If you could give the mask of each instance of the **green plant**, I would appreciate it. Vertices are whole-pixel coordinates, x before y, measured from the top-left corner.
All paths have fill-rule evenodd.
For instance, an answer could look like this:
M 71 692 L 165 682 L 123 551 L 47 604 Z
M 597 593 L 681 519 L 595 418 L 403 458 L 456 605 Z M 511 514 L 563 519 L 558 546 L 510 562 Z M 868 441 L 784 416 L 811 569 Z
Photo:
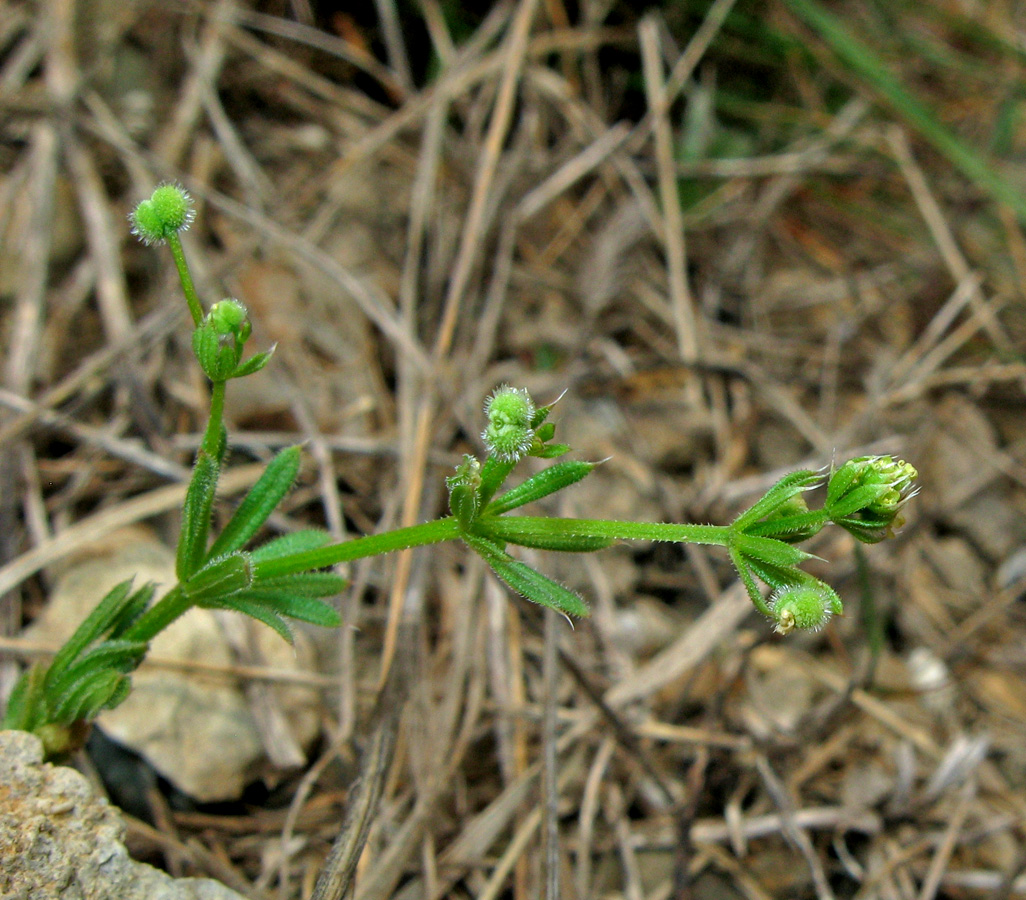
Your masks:
M 756 609 L 785 634 L 795 628 L 818 629 L 843 609 L 838 595 L 827 585 L 798 567 L 811 555 L 796 546 L 833 521 L 861 541 L 872 544 L 890 534 L 913 491 L 916 472 L 909 464 L 885 456 L 854 459 L 827 475 L 804 470 L 787 475 L 727 526 L 516 516 L 510 512 L 577 483 L 593 471 L 596 463 L 560 460 L 505 491 L 506 479 L 525 456 L 556 460 L 571 448 L 555 441 L 555 426 L 547 421 L 552 406 L 536 407 L 528 391 L 503 385 L 486 401 L 485 460 L 467 455 L 447 482 L 451 515 L 422 524 L 336 543 L 324 531 L 306 530 L 279 537 L 250 550 L 245 549 L 292 486 L 300 467 L 300 449 L 288 447 L 273 459 L 220 533 L 211 539 L 212 508 L 228 442 L 222 418 L 227 382 L 256 372 L 268 363 L 274 348 L 242 360 L 251 329 L 244 306 L 232 298 L 215 303 L 204 316 L 178 235 L 193 219 L 188 195 L 175 185 L 161 185 L 132 215 L 133 231 L 147 243 L 169 244 L 194 323 L 192 348 L 211 385 L 210 413 L 185 498 L 176 558 L 177 582 L 157 603 L 152 583 L 136 588 L 128 580 L 111 589 L 49 664 L 28 668 L 11 695 L 2 726 L 39 733 L 50 756 L 67 752 L 81 740 L 90 719 L 123 701 L 131 689 L 131 674 L 143 660 L 152 638 L 192 607 L 233 610 L 254 617 L 291 640 L 287 618 L 328 626 L 340 624 L 337 612 L 322 599 L 340 593 L 345 580 L 326 568 L 361 558 L 457 539 L 481 556 L 500 580 L 525 598 L 571 616 L 587 616 L 589 608 L 580 596 L 508 554 L 508 545 L 563 552 L 595 552 L 618 540 L 654 540 L 719 545 L 726 549 Z M 810 511 L 803 494 L 827 482 L 824 507 Z M 759 581 L 772 589 L 764 600 Z

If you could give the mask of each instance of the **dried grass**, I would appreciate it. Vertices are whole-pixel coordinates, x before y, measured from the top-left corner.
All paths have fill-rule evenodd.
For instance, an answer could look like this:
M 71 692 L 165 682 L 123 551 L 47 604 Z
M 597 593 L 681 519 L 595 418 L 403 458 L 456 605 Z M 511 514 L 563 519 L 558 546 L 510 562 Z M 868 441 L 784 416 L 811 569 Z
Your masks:
M 167 261 L 129 241 L 124 214 L 158 179 L 179 179 L 199 199 L 200 218 L 186 245 L 206 297 L 235 293 L 254 310 L 259 342 L 282 341 L 272 376 L 234 393 L 236 465 L 228 489 L 242 490 L 274 447 L 307 440 L 312 464 L 277 528 L 317 521 L 340 535 L 421 520 L 440 511 L 442 478 L 475 441 L 482 397 L 501 380 L 560 401 L 561 428 L 585 458 L 613 457 L 559 512 L 724 520 L 787 465 L 821 465 L 868 448 L 899 452 L 922 467 L 923 491 L 900 538 L 861 553 L 837 535 L 816 546 L 850 613 L 819 636 L 772 638 L 716 554 L 620 546 L 596 559 L 539 562 L 592 599 L 596 614 L 570 631 L 509 598 L 458 548 L 433 548 L 355 569 L 343 627 L 325 654 L 323 753 L 260 808 L 235 815 L 172 811 L 154 796 L 154 826 L 131 823 L 133 846 L 179 873 L 209 873 L 253 897 L 337 897 L 353 878 L 358 900 L 469 897 L 917 898 L 1026 894 L 1026 691 L 1022 688 L 1026 527 L 1025 328 L 1019 87 L 1024 62 L 1015 3 L 838 4 L 839 34 L 810 0 L 670 4 L 638 20 L 626 5 L 583 4 L 575 16 L 558 0 L 496 3 L 467 34 L 450 33 L 448 4 L 425 0 L 402 11 L 390 0 L 318 23 L 311 3 L 0 1 L 0 287 L 5 355 L 0 403 L 0 649 L 15 657 L 41 651 L 13 637 L 46 597 L 50 568 L 83 542 L 144 518 L 168 534 L 203 411 L 205 386 L 190 363 Z M 274 680 L 283 675 L 240 664 L 234 677 Z M 314 889 L 339 830 L 329 875 Z

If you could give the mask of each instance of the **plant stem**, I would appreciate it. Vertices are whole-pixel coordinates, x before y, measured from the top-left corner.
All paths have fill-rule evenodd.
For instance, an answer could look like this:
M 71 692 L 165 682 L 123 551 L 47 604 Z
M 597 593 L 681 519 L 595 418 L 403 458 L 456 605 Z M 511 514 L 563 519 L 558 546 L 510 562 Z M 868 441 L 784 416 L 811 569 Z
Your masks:
M 258 584 L 260 580 L 322 568 L 362 558 L 460 538 L 460 530 L 454 517 L 447 517 L 421 524 L 398 529 L 380 534 L 362 537 L 279 558 L 257 562 L 254 566 L 254 582 Z
M 158 602 L 144 613 L 121 637 L 124 640 L 149 642 L 158 634 L 191 608 L 193 603 L 184 593 L 180 585 L 176 585 Z
M 550 535 L 592 537 L 602 537 L 627 540 L 647 540 L 727 546 L 731 527 L 682 523 L 647 523 L 628 521 L 509 516 L 502 519 L 501 532 L 496 535 L 514 542 L 517 536 Z M 475 524 L 482 534 L 489 535 L 487 516 L 482 518 Z
M 203 439 L 202 448 L 215 460 L 221 460 L 221 437 L 226 385 L 226 381 L 212 382 L 210 402 L 210 411 L 206 430 Z
M 203 311 L 191 276 L 178 233 L 172 233 L 167 238 L 167 242 L 175 262 L 184 294 L 195 326 L 199 326 L 203 318 Z

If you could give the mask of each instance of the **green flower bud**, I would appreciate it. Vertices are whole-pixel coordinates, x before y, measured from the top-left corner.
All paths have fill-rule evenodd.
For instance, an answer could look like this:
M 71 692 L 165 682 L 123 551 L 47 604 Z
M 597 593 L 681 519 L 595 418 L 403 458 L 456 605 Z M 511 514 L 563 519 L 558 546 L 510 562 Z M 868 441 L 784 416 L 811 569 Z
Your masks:
M 767 604 L 776 623 L 775 630 L 781 634 L 787 634 L 796 628 L 816 631 L 825 626 L 832 616 L 842 614 L 843 608 L 840 598 L 827 584 L 811 578 L 808 582 L 785 586 L 773 592 L 769 598 Z
M 235 376 L 242 358 L 244 345 L 250 334 L 251 328 L 245 307 L 235 299 L 225 299 L 213 305 L 203 322 L 194 330 L 192 339 L 194 351 L 205 374 L 214 382 L 225 381 Z
M 211 308 L 208 315 L 211 324 L 219 335 L 234 337 L 241 347 L 249 338 L 252 329 L 246 307 L 236 299 L 228 298 L 214 304 Z
M 456 469 L 456 473 L 445 480 L 449 491 L 449 502 L 450 510 L 465 531 L 476 518 L 480 508 L 481 466 L 479 460 L 470 455 L 464 455 L 463 461 Z
M 915 468 L 903 460 L 896 460 L 890 456 L 873 456 L 853 459 L 834 472 L 830 479 L 824 509 L 832 521 L 864 543 L 876 543 L 893 534 L 893 530 L 904 523 L 899 514 L 904 506 L 917 492 L 913 485 L 918 474 Z
M 535 406 L 527 390 L 501 385 L 486 401 L 485 408 L 488 424 L 482 434 L 482 438 L 489 452 L 502 461 L 518 461 L 531 450 L 535 433 L 532 425 L 535 415 Z
M 129 217 L 132 227 L 132 233 L 138 236 L 146 244 L 162 243 L 170 236 L 189 227 L 195 215 L 190 196 L 185 190 L 174 184 L 163 184 L 156 188 L 149 199 L 140 202 Z

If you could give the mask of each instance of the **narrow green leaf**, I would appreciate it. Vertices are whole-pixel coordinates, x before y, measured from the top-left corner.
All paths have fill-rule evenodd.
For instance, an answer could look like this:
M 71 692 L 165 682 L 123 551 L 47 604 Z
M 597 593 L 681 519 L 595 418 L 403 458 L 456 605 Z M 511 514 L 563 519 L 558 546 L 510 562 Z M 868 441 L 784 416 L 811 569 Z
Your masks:
M 811 577 L 801 570 L 793 567 L 783 566 L 778 566 L 761 559 L 749 557 L 744 557 L 752 573 L 771 588 L 776 589 L 797 585 L 802 583 L 807 579 Z
M 135 670 L 147 651 L 147 644 L 135 642 L 111 642 L 95 648 L 83 657 L 73 666 L 64 672 L 60 679 L 47 686 L 47 698 L 53 709 L 62 709 L 72 702 L 71 698 L 80 698 L 83 686 L 92 684 L 102 677 L 110 675 L 125 675 Z
M 145 641 L 108 640 L 99 644 L 80 656 L 73 666 L 68 669 L 65 678 L 77 672 L 81 675 L 102 669 L 108 669 L 126 672 L 134 670 L 145 656 L 149 646 Z
M 480 507 L 480 498 L 478 492 L 478 486 L 467 483 L 456 483 L 449 486 L 449 506 L 450 510 L 460 526 L 461 531 L 466 530 L 472 525 L 478 515 Z
M 491 502 L 485 511 L 485 515 L 499 515 L 549 495 L 578 482 L 588 475 L 598 464 L 584 461 L 565 461 L 553 465 L 530 477 L 516 487 L 504 493 Z
M 485 560 L 499 579 L 530 601 L 552 608 L 569 616 L 586 617 L 590 614 L 587 604 L 575 593 L 508 555 L 499 545 L 488 539 L 477 535 L 467 534 L 462 539 Z
M 749 535 L 769 537 L 786 542 L 804 541 L 810 537 L 828 520 L 825 513 L 821 510 L 813 510 L 795 514 L 775 517 L 765 521 L 760 521 L 744 527 L 744 532 Z
M 802 492 L 815 488 L 823 482 L 823 474 L 807 470 L 801 470 L 786 475 L 777 482 L 752 506 L 737 517 L 731 525 L 738 530 L 746 530 L 761 519 L 777 510 L 781 505 Z
M 16 683 L 9 696 L 4 716 L 0 723 L 0 728 L 7 729 L 31 731 L 43 723 L 45 711 L 45 687 L 46 669 L 41 663 L 34 663 L 24 671 Z
M 762 560 L 771 564 L 783 567 L 796 566 L 812 557 L 812 555 L 791 544 L 787 544 L 776 539 L 735 532 L 731 536 L 731 545 L 748 557 Z
M 851 487 L 860 476 L 862 471 L 854 462 L 848 462 L 832 473 L 829 478 L 827 490 L 826 505 L 831 506 L 837 502 Z
M 47 687 L 54 683 L 88 646 L 120 622 L 127 609 L 131 607 L 135 596 L 130 593 L 132 581 L 127 579 L 113 587 L 87 616 L 57 653 L 51 662 L 46 674 Z
M 734 548 L 727 548 L 734 567 L 746 590 L 752 603 L 759 612 L 768 617 L 772 617 L 772 613 L 765 601 L 757 584 L 748 560 Z
M 115 618 L 111 622 L 107 635 L 108 639 L 118 639 L 144 613 L 149 606 L 155 594 L 156 586 L 155 582 L 147 582 L 129 596 Z
M 893 519 L 859 514 L 861 515 L 846 516 L 832 519 L 834 524 L 845 529 L 861 543 L 872 544 L 880 542 L 893 534 L 892 527 L 894 523 Z
M 52 720 L 58 723 L 68 723 L 83 719 L 93 719 L 113 699 L 124 691 L 124 682 L 128 681 L 127 676 L 111 671 L 102 671 L 77 683 L 74 689 L 61 698 L 54 708 Z
M 301 450 L 297 445 L 280 451 L 270 463 L 244 499 L 211 548 L 210 557 L 224 555 L 241 549 L 260 528 L 292 487 L 298 474 L 301 461 Z
M 482 466 L 480 475 L 481 479 L 479 494 L 481 508 L 486 507 L 505 481 L 516 465 L 516 460 L 500 460 L 493 455 L 489 455 Z
M 539 451 L 530 455 L 543 459 L 551 459 L 556 458 L 572 451 L 572 447 L 564 443 L 559 443 L 555 444 L 547 444 Z
M 132 688 L 132 679 L 126 675 L 119 680 L 113 690 L 108 692 L 106 699 L 103 700 L 102 705 L 96 707 L 96 714 L 105 709 L 113 709 L 120 705 L 130 695 Z
M 608 536 L 579 534 L 571 531 L 559 531 L 561 520 L 557 518 L 540 520 L 552 526 L 534 533 L 521 527 L 521 517 L 488 517 L 478 521 L 474 532 L 501 543 L 511 543 L 529 548 L 560 552 L 592 552 L 604 549 L 612 545 L 616 539 Z
M 259 371 L 264 368 L 271 358 L 275 350 L 276 345 L 267 350 L 257 353 L 247 361 L 242 363 L 234 370 L 230 376 L 233 379 L 247 376 Z
M 176 573 L 180 581 L 185 581 L 201 566 L 207 555 L 206 548 L 210 529 L 212 508 L 219 475 L 219 463 L 201 448 L 198 454 L 183 506 L 181 531 L 176 556 Z
M 253 581 L 253 566 L 248 553 L 237 552 L 213 559 L 181 586 L 186 597 L 193 603 L 199 606 L 206 606 L 211 600 L 227 596 L 250 587 Z
M 282 591 L 296 596 L 317 597 L 324 597 L 335 596 L 344 590 L 348 582 L 344 577 L 332 572 L 310 572 L 259 580 L 253 583 L 253 590 L 260 591 Z
M 536 431 L 541 427 L 548 417 L 554 404 L 549 404 L 551 405 L 536 408 L 535 412 L 530 423 L 532 430 Z M 548 440 L 551 439 L 551 435 L 542 439 Z M 554 431 L 554 426 L 546 426 Z
M 827 509 L 833 521 L 848 516 L 873 506 L 883 495 L 892 490 L 889 485 L 877 484 L 865 484 L 850 490 L 835 500 L 829 503 Z
M 270 627 L 291 645 L 294 641 L 292 633 L 286 622 L 276 613 L 262 602 L 247 599 L 243 596 L 239 597 L 224 598 L 222 602 L 215 604 L 220 608 L 243 613 Z
M 318 529 L 308 529 L 292 532 L 271 540 L 250 551 L 250 555 L 255 563 L 285 557 L 300 552 L 317 549 L 331 543 L 332 537 L 328 532 Z
M 298 620 L 325 627 L 337 627 L 342 623 L 339 613 L 330 605 L 312 597 L 286 593 L 285 591 L 254 589 L 242 592 L 241 597 L 247 603 L 256 603 L 281 616 Z

